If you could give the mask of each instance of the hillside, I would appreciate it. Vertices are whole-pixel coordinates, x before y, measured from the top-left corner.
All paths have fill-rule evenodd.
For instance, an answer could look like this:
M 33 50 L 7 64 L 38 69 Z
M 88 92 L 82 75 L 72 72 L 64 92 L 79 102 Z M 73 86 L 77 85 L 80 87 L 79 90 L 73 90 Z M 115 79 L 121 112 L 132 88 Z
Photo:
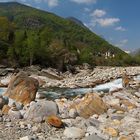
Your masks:
M 110 44 L 102 38 L 89 30 L 89 29 L 84 27 L 81 22 L 76 21 L 70 18 L 65 19 L 56 15 L 55 14 L 40 10 L 27 6 L 21 4 L 16 2 L 8 2 L 6 3 L 0 3 L 0 25 L 2 28 L 0 32 L 0 59 L 2 63 L 4 59 L 8 59 L 10 64 L 14 65 L 18 65 L 22 66 L 34 64 L 40 64 L 46 66 L 50 66 L 58 68 L 62 70 L 68 65 L 82 64 L 86 62 L 92 65 L 121 65 L 125 63 L 124 61 L 128 55 L 118 48 Z

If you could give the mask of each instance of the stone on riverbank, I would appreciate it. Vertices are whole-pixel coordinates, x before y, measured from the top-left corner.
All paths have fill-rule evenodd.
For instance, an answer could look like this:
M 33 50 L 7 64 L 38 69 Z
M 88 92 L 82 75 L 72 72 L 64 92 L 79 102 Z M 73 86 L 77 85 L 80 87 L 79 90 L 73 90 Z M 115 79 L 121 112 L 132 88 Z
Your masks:
M 63 126 L 63 121 L 62 123 L 61 119 L 54 115 L 46 117 L 45 121 L 50 125 L 55 127 L 58 128 L 62 128 Z
M 55 102 L 51 101 L 41 100 L 42 101 L 34 102 L 31 103 L 29 108 L 26 112 L 24 116 L 25 119 L 34 121 L 35 122 L 41 122 L 46 119 L 44 118 L 51 115 L 57 115 L 58 113 L 58 108 Z
M 3 95 L 15 100 L 16 101 L 21 103 L 25 105 L 35 100 L 37 89 L 38 91 L 39 84 L 37 80 L 33 78 L 28 77 L 25 73 L 20 73 L 18 74 L 12 78 L 10 82 L 7 90 L 5 94 Z
M 64 134 L 69 140 L 69 138 L 74 139 L 80 139 L 85 136 L 85 131 L 79 128 L 73 127 L 69 127 L 71 128 L 66 128 L 64 132 Z
M 0 95 L 0 109 L 2 109 L 4 105 L 5 105 L 9 102 L 4 98 L 2 98 L 4 97 Z
M 6 105 L 4 105 L 2 109 L 2 113 L 5 115 L 7 115 L 9 111 L 11 108 L 10 106 Z
M 96 94 L 92 93 L 91 94 L 87 94 L 80 102 L 79 104 L 75 104 L 74 106 L 76 109 L 78 113 L 81 117 L 88 118 L 93 115 L 96 114 L 100 115 L 101 114 L 105 113 L 107 111 L 107 107 L 106 103 L 102 102 L 104 101 Z

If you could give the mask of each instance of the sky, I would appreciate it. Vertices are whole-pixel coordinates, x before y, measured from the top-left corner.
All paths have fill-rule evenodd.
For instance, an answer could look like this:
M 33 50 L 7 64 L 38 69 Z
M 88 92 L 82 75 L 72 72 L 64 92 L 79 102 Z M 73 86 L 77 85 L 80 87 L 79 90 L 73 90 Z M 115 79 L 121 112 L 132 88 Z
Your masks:
M 140 48 L 140 30 L 139 25 L 140 27 L 140 0 L 15 0 L 18 2 L 24 3 L 24 4 L 35 7 L 39 9 L 42 9 L 46 11 L 52 12 L 62 17 L 74 17 L 82 21 L 88 28 L 102 37 L 108 41 L 112 44 L 126 51 L 133 51 L 139 48 Z M 0 2 L 4 2 L 8 0 L 0 0 Z

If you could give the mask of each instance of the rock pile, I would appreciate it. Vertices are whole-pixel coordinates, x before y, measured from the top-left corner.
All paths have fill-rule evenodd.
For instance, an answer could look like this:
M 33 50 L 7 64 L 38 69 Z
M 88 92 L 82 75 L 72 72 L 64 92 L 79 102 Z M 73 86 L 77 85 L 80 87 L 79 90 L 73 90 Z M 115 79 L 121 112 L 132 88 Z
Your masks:
M 126 68 L 120 67 L 97 67 L 93 69 L 90 68 L 85 65 L 81 68 L 80 66 L 75 67 L 76 71 L 74 74 L 68 71 L 64 73 L 59 72 L 56 70 L 51 68 L 43 69 L 42 69 L 38 66 L 33 66 L 21 69 L 20 71 L 24 71 L 25 72 L 32 77 L 38 80 L 39 84 L 39 86 L 44 87 L 53 87 L 70 88 L 89 87 L 93 87 L 99 84 L 105 83 L 112 80 L 113 79 L 119 78 L 124 76 L 124 72 L 127 73 L 127 76 L 131 76 L 138 75 L 140 74 L 140 67 L 124 67 Z M 15 70 L 9 72 L 8 73 L 6 76 L 0 76 L 0 87 L 7 86 L 11 78 L 11 72 L 15 73 Z M 127 84 L 128 79 L 126 77 L 125 81 L 127 81 L 124 84 Z M 133 84 L 132 82 L 131 86 Z
M 137 86 L 137 88 L 133 88 L 131 85 L 126 88 L 123 88 L 117 91 L 105 93 L 90 93 L 80 97 L 79 96 L 73 99 L 68 99 L 64 98 L 51 101 L 48 100 L 44 97 L 40 98 L 36 98 L 36 93 L 39 86 L 39 82 L 35 79 L 30 77 L 23 73 L 19 73 L 12 78 L 9 85 L 7 90 L 4 96 L 0 96 L 0 139 L 5 140 L 13 140 L 17 139 L 24 140 L 28 140 L 32 139 L 37 140 L 95 140 L 139 140 L 140 138 L 140 86 Z

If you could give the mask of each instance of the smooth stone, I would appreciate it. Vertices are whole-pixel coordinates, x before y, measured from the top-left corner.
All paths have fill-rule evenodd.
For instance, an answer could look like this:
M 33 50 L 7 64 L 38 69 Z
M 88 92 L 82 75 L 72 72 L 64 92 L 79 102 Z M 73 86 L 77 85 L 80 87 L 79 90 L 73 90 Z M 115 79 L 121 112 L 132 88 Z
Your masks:
M 40 129 L 36 126 L 33 126 L 32 128 L 32 132 L 36 132 Z
M 137 129 L 134 134 L 135 134 L 135 138 L 140 139 L 140 129 Z
M 113 137 L 117 137 L 118 135 L 118 131 L 116 129 L 109 127 L 110 128 L 106 128 L 104 132 L 108 134 Z
M 29 136 L 25 136 L 25 137 L 20 138 L 20 140 L 37 140 L 37 139 Z
M 93 134 L 89 136 L 89 138 L 88 136 L 86 140 L 104 140 L 104 139 L 99 137 L 98 135 Z
M 132 136 L 120 136 L 118 140 L 134 140 Z
M 2 109 L 4 105 L 8 104 L 7 103 L 7 100 L 2 96 L 0 94 L 0 109 Z
M 19 73 L 15 76 L 13 75 L 8 86 L 8 88 L 6 92 L 5 91 L 4 96 L 8 97 L 16 101 L 16 102 L 20 102 L 21 104 L 25 105 L 31 102 L 32 101 L 34 101 L 36 96 L 36 93 L 39 87 L 39 83 L 38 80 L 37 80 L 33 78 L 27 76 L 29 75 L 25 74 L 27 73 L 21 72 Z
M 89 118 L 91 119 L 89 119 L 85 122 L 87 126 L 93 126 L 97 128 L 99 127 L 100 123 L 100 121 L 95 119 Z
M 35 122 L 42 122 L 45 118 L 45 117 L 53 115 L 57 115 L 58 113 L 58 108 L 55 102 L 52 101 L 43 100 L 36 102 L 31 102 L 33 103 L 29 105 L 31 106 L 29 107 L 24 115 L 24 118 L 28 120 L 31 120 Z
M 19 112 L 21 111 L 13 111 L 11 108 L 8 113 L 9 117 L 12 119 L 21 119 L 22 117 L 21 113 Z
M 27 128 L 30 129 L 32 128 L 32 125 L 31 124 L 27 124 Z
M 62 120 L 58 117 L 54 115 L 46 117 L 45 121 L 50 125 L 57 128 L 62 128 L 64 126 Z
M 85 136 L 85 131 L 79 128 L 73 127 L 69 127 L 68 129 L 67 127 L 64 131 L 64 136 L 68 137 L 66 138 L 71 138 L 73 139 L 76 138 L 74 139 L 78 138 L 76 139 L 80 138 L 79 139 Z
M 136 92 L 134 93 L 139 99 L 140 97 L 140 92 Z
M 74 109 L 70 109 L 69 112 L 69 117 L 74 118 L 76 118 L 78 115 L 77 111 Z
M 0 116 L 0 122 L 4 121 L 3 120 L 2 116 L 1 118 Z
M 7 105 L 4 105 L 2 109 L 2 114 L 7 115 L 9 111 L 9 110 L 12 108 Z
M 99 132 L 99 130 L 96 130 L 98 129 L 92 126 L 89 126 L 87 129 L 87 131 L 90 135 L 94 133 L 94 134 Z
M 73 104 L 73 108 L 77 108 L 76 109 L 79 115 L 80 116 L 86 119 L 87 119 L 95 114 L 99 114 L 98 115 L 105 113 L 107 110 L 107 105 L 98 94 L 90 93 L 91 94 L 86 94 L 80 102 L 81 103 L 76 103 L 76 102 Z
M 120 104 L 120 100 L 118 99 L 112 99 L 106 103 L 108 103 L 108 104 L 113 106 L 114 105 L 119 105 Z
M 125 116 L 125 114 L 112 114 L 111 119 L 114 120 L 122 120 Z

